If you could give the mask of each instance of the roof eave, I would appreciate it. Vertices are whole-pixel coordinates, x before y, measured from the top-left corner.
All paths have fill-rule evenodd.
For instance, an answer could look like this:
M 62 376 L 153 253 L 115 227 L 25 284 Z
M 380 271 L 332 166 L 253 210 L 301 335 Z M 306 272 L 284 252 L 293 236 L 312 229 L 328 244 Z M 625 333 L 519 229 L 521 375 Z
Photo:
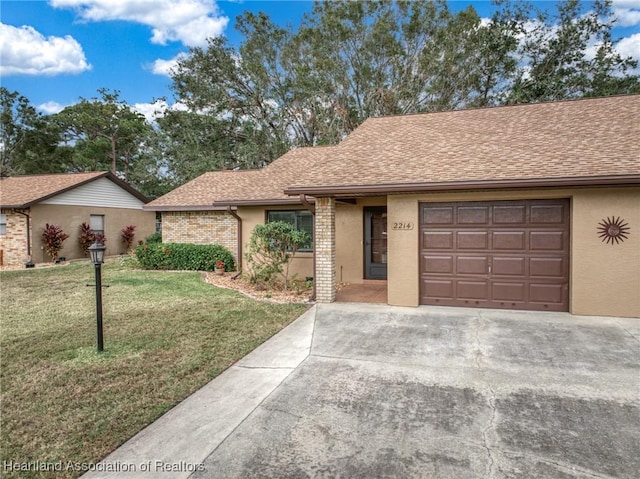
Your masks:
M 131 194 L 144 203 L 148 203 L 152 200 L 144 195 L 124 181 L 119 178 L 111 172 L 106 172 L 106 174 L 97 177 L 94 179 L 105 177 L 109 179 L 117 185 Z
M 3 209 L 21 209 L 28 208 L 34 203 L 28 203 L 26 204 L 13 205 L 9 204 L 0 204 L 0 208 Z
M 227 207 L 218 206 L 210 205 L 145 205 L 142 210 L 151 211 L 165 211 L 169 212 L 178 211 L 226 211 Z
M 249 200 L 245 199 L 240 199 L 236 200 L 231 200 L 215 201 L 213 205 L 226 207 L 229 206 L 260 206 L 283 205 L 294 205 L 301 204 L 300 199 L 253 199 Z
M 294 186 L 284 189 L 285 194 L 292 196 L 303 194 L 314 196 L 341 196 L 356 195 L 363 196 L 396 193 L 435 192 L 477 189 L 503 189 L 536 188 L 578 187 L 595 186 L 627 186 L 640 185 L 640 174 L 635 175 L 622 175 L 579 177 L 542 178 L 526 179 L 461 181 L 422 183 L 405 183 L 370 185 L 324 186 Z

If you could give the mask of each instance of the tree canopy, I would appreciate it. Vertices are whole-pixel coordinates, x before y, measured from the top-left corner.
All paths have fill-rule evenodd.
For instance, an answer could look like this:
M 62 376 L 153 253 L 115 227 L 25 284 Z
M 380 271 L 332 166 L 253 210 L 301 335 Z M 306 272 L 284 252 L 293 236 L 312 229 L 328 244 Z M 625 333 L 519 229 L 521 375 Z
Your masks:
M 555 2 L 555 9 L 538 10 L 529 3 L 497 0 L 492 18 L 481 18 L 473 7 L 454 13 L 443 0 L 357 2 L 342 0 L 317 3 L 296 28 L 277 25 L 266 14 L 246 12 L 237 18 L 236 27 L 243 39 L 236 48 L 223 38 L 210 39 L 205 47 L 193 47 L 178 63 L 171 77 L 177 108 L 168 109 L 152 126 L 123 102 L 116 91 L 99 90 L 101 97 L 79 102 L 50 117 L 39 114 L 20 93 L 2 89 L 2 171 L 9 174 L 100 169 L 109 169 L 153 197 L 210 170 L 262 167 L 293 147 L 336 144 L 370 116 L 392 115 L 640 92 L 637 62 L 616 53 L 612 33 L 614 17 L 610 0 L 593 0 L 588 6 L 577 0 Z

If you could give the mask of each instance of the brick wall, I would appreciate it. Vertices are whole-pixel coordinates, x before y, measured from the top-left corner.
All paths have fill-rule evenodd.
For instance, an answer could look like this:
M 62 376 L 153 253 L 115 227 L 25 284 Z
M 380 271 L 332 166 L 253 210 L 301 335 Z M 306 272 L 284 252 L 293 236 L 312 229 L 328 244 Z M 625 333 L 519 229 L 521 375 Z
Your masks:
M 7 215 L 6 235 L 0 235 L 0 248 L 3 252 L 3 261 L 4 265 L 16 265 L 23 264 L 29 259 L 27 255 L 27 244 L 26 217 L 11 210 L 2 209 L 1 213 Z
M 336 289 L 336 278 L 335 273 L 336 269 L 335 234 L 335 200 L 332 198 L 316 198 L 315 209 L 316 213 L 315 217 L 316 253 L 316 301 L 320 303 L 327 303 L 335 301 Z
M 237 239 L 237 220 L 225 211 L 185 211 L 181 212 L 162 212 L 162 241 L 168 243 L 219 244 L 229 249 L 238 262 Z

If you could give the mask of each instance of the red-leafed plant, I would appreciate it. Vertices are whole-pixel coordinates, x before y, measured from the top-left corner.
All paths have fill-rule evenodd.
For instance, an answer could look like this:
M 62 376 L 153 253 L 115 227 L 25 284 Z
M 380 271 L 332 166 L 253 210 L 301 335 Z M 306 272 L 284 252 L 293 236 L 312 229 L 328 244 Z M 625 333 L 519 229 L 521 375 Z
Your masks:
M 94 242 L 95 238 L 95 234 L 88 223 L 82 223 L 80 226 L 80 232 L 78 240 L 84 255 L 88 257 L 88 249 Z
M 56 225 L 49 225 L 47 222 L 42 237 L 44 248 L 47 253 L 52 259 L 53 261 L 57 260 L 59 253 L 63 246 L 64 241 L 69 237 L 62 229 L 62 228 Z
M 78 239 L 80 245 L 84 255 L 88 257 L 88 248 L 95 242 L 106 244 L 106 237 L 101 233 L 97 233 L 91 229 L 89 223 L 82 223 L 80 226 L 80 233 Z
M 122 239 L 123 243 L 125 243 L 126 249 L 128 251 L 130 250 L 134 240 L 136 226 L 132 224 L 123 228 L 121 231 Z
M 107 239 L 105 235 L 101 233 L 94 233 L 94 241 L 98 243 L 103 245 L 106 244 Z

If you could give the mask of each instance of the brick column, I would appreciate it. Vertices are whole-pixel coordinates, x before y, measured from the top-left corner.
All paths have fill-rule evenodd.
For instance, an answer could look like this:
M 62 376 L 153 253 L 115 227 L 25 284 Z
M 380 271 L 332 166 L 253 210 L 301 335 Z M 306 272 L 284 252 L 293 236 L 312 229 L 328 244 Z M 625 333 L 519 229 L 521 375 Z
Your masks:
M 315 207 L 315 240 L 316 276 L 315 280 L 316 284 L 316 301 L 320 303 L 329 303 L 335 301 L 336 289 L 336 284 L 335 265 L 336 261 L 335 242 L 335 200 L 332 198 L 316 198 Z

